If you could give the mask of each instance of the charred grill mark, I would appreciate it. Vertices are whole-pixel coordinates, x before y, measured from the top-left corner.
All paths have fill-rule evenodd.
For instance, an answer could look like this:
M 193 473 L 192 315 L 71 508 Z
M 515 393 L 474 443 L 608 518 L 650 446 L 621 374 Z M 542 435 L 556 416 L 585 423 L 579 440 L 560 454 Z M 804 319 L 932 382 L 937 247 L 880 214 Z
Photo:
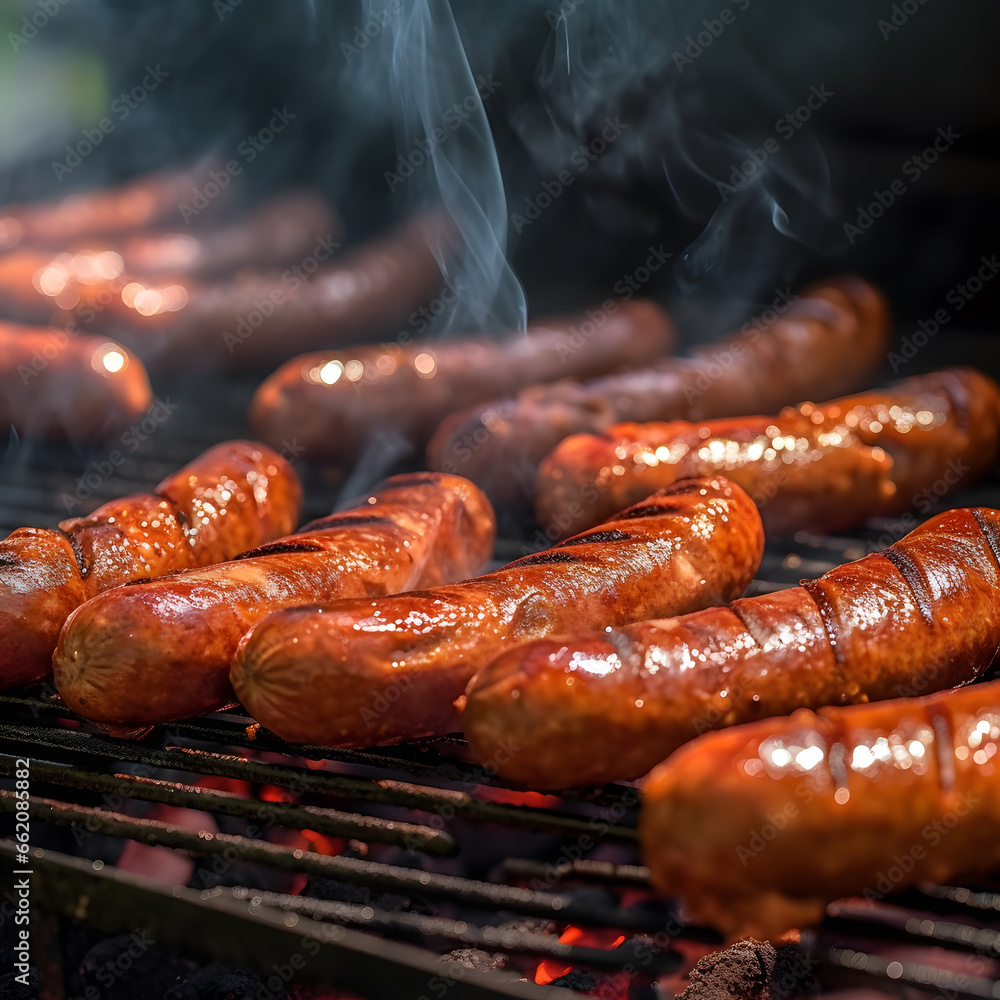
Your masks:
M 508 568 L 562 563 L 576 563 L 580 561 L 580 557 L 574 554 L 551 549 L 540 553 L 522 558 L 511 564 Z
M 293 542 L 275 541 L 242 553 L 234 557 L 234 561 L 242 560 L 256 557 L 290 553 L 301 553 L 322 551 L 322 547 L 314 543 L 306 542 Z
M 1000 533 L 995 524 L 983 516 L 982 511 L 978 508 L 974 508 L 971 513 L 981 531 L 994 558 L 1000 569 Z
M 614 520 L 618 521 L 663 515 L 668 514 L 677 514 L 677 508 L 673 506 L 662 504 L 649 503 L 647 504 L 641 504 L 623 511 L 615 516 Z
M 386 516 L 377 514 L 358 514 L 346 512 L 342 514 L 333 514 L 315 521 L 311 522 L 294 534 L 299 535 L 305 534 L 315 531 L 320 531 L 338 527 L 346 527 L 359 525 L 386 524 L 390 525 L 395 523 L 392 519 Z
M 819 581 L 805 579 L 800 581 L 800 585 L 809 595 L 813 600 L 821 619 L 837 663 L 842 666 L 846 664 L 846 652 L 841 643 L 835 625 L 836 617 L 832 606 Z
M 77 536 L 75 532 L 71 533 L 57 528 L 56 533 L 63 536 L 69 544 L 78 568 L 80 572 L 81 578 L 86 578 L 89 572 L 89 568 L 82 553 Z
M 611 530 L 597 531 L 568 539 L 560 543 L 556 548 L 561 548 L 589 543 L 614 542 L 624 542 L 633 538 L 633 536 L 617 529 L 609 529 Z
M 749 623 L 742 610 L 743 600 L 738 600 L 727 605 L 728 610 L 736 617 L 746 632 L 751 638 L 756 646 L 760 647 L 760 638 L 757 633 L 759 631 Z
M 934 602 L 924 577 L 919 567 L 909 553 L 894 546 L 890 546 L 880 554 L 895 566 L 911 591 L 920 614 L 926 624 L 930 626 L 934 624 Z

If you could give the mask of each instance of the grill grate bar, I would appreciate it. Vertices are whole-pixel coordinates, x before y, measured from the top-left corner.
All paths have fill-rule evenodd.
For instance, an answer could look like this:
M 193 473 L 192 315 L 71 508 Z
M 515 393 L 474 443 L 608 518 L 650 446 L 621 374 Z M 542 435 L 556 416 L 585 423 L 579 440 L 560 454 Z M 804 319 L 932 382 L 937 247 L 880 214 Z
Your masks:
M 108 775 L 32 758 L 30 767 L 32 779 L 84 790 L 104 793 L 106 797 L 131 798 L 235 816 L 294 829 L 310 829 L 329 836 L 358 839 L 369 843 L 392 844 L 438 856 L 449 856 L 456 852 L 456 844 L 450 834 L 424 826 L 311 806 L 301 806 L 243 798 L 235 794 L 151 778 L 121 774 Z M 0 754 L 0 774 L 13 775 L 15 771 L 15 758 Z
M 885 901 L 875 905 L 851 899 L 846 899 L 829 904 L 827 908 L 827 928 L 837 929 L 841 927 L 861 925 L 866 936 L 878 933 L 904 940 L 916 940 L 963 950 L 1000 955 L 1000 931 L 961 920 L 940 918 L 918 913 L 911 909 Z
M 609 949 L 563 944 L 554 935 L 525 930 L 517 925 L 477 926 L 465 921 L 417 913 L 384 911 L 371 906 L 312 898 L 239 887 L 228 890 L 220 888 L 211 891 L 218 893 L 230 891 L 235 899 L 252 900 L 252 904 L 300 914 L 312 918 L 356 926 L 383 933 L 415 933 L 428 937 L 440 937 L 454 944 L 483 949 L 499 949 L 506 953 L 515 952 L 559 960 L 575 967 L 581 965 L 603 970 L 618 970 L 638 962 L 637 948 L 645 971 L 652 975 L 675 971 L 683 960 L 679 952 L 654 948 L 643 940 L 627 939 L 619 948 Z
M 447 995 L 448 1000 L 518 1000 L 583 1000 L 584 994 L 519 981 L 517 974 L 504 971 L 480 972 L 441 959 L 434 953 L 397 940 L 390 948 L 375 936 L 267 908 L 256 908 L 234 897 L 180 887 L 169 888 L 139 876 L 36 848 L 32 852 L 34 900 L 43 912 L 56 913 L 78 923 L 82 921 L 108 934 L 139 931 L 152 941 L 241 967 L 260 970 L 267 978 L 279 972 L 283 982 L 295 981 L 327 986 L 333 983 L 344 990 L 376 1000 L 399 1000 L 399 996 Z M 0 841 L 0 851 L 8 868 L 15 855 L 10 841 Z
M 147 844 L 184 850 L 199 856 L 236 854 L 240 860 L 265 864 L 282 870 L 311 874 L 389 892 L 416 893 L 493 911 L 502 910 L 593 926 L 609 925 L 626 930 L 652 933 L 660 929 L 657 920 L 642 912 L 577 903 L 572 897 L 337 856 L 329 856 L 229 834 L 196 833 L 161 821 L 135 818 L 114 812 L 72 805 L 59 801 L 33 796 L 29 798 L 29 812 L 38 819 L 60 825 L 83 826 L 90 831 L 136 840 Z M 15 808 L 15 792 L 0 790 L 0 805 L 9 812 Z
M 607 862 L 584 859 L 548 864 L 529 858 L 509 858 L 504 861 L 503 871 L 512 878 L 522 880 L 541 878 L 551 883 L 574 880 L 597 884 L 652 890 L 649 868 L 636 865 L 620 865 Z
M 201 741 L 260 751 L 264 750 L 315 760 L 331 760 L 383 770 L 406 771 L 412 774 L 470 785 L 487 785 L 509 788 L 483 767 L 442 751 L 446 749 L 463 750 L 466 742 L 459 737 L 373 749 L 330 748 L 288 743 L 263 728 L 255 729 L 253 737 L 247 733 L 252 721 L 217 715 L 170 723 L 169 730 L 171 734 Z M 16 714 L 30 711 L 34 718 L 79 720 L 62 702 L 0 693 L 0 711 L 8 709 L 7 715 L 13 720 Z M 610 784 L 601 788 L 573 789 L 550 793 L 556 797 L 607 806 L 625 803 L 634 805 L 636 794 L 632 787 L 622 784 Z
M 974 976 L 911 961 L 902 962 L 866 952 L 845 948 L 834 947 L 829 949 L 823 963 L 833 967 L 858 972 L 889 983 L 907 985 L 949 997 L 964 996 L 994 1000 L 1000 999 L 1000 981 Z
M 122 760 L 149 766 L 226 777 L 333 796 L 417 809 L 479 822 L 491 822 L 522 829 L 571 835 L 588 835 L 595 838 L 630 843 L 637 840 L 636 829 L 618 824 L 601 822 L 598 830 L 591 818 L 550 810 L 480 800 L 463 791 L 428 787 L 396 781 L 367 779 L 281 764 L 251 760 L 238 756 L 178 747 L 162 750 L 149 748 L 142 744 L 69 729 L 0 724 L 0 737 L 29 746 L 72 751 L 74 755 L 88 754 L 111 760 Z

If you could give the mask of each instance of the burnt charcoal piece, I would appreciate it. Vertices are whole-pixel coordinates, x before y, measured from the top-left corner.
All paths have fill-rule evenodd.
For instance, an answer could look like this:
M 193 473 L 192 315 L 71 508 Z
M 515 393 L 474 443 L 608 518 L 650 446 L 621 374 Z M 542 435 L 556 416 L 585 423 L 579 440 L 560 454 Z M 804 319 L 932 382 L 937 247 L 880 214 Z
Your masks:
M 772 944 L 751 939 L 744 939 L 721 951 L 703 957 L 696 963 L 689 976 L 690 985 L 678 996 L 678 1000 L 769 1000 L 769 982 L 774 966 L 776 953 Z
M 696 963 L 689 976 L 690 984 L 676 1000 L 793 1000 L 814 995 L 819 989 L 810 969 L 814 963 L 795 945 L 783 945 L 776 949 L 772 944 L 747 938 L 723 950 L 703 957 Z
M 506 968 L 508 961 L 507 956 L 501 952 L 490 953 L 474 948 L 457 949 L 439 957 L 438 961 L 445 962 L 452 962 L 477 971 L 491 971 Z
M 575 969 L 552 981 L 551 985 L 579 991 L 587 991 L 596 989 L 600 982 L 599 977 L 588 971 Z

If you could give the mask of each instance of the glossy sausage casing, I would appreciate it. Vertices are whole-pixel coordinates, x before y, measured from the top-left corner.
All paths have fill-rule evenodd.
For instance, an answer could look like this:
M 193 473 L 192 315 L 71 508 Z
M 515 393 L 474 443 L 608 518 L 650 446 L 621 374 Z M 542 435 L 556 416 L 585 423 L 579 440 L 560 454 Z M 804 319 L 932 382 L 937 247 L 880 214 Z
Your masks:
M 537 788 L 558 788 L 640 777 L 684 743 L 704 731 L 789 712 L 797 708 L 879 700 L 944 688 L 974 680 L 993 663 L 1000 646 L 999 571 L 1000 513 L 987 508 L 943 512 L 884 551 L 837 568 L 803 586 L 672 619 L 642 622 L 601 634 L 559 636 L 511 650 L 487 666 L 471 683 L 461 723 L 475 756 L 490 761 L 500 740 L 523 748 L 499 769 L 502 778 Z
M 424 473 L 396 476 L 353 508 L 312 523 L 295 534 L 246 552 L 236 560 L 105 592 L 79 608 L 65 623 L 53 661 L 56 685 L 64 701 L 82 716 L 119 730 L 136 729 L 213 710 L 233 701 L 228 672 L 240 637 L 256 622 L 277 609 L 341 597 L 371 597 L 450 582 L 476 572 L 491 555 L 496 528 L 492 509 L 483 494 L 467 480 L 445 475 Z
M 238 441 L 217 445 L 160 483 L 154 493 L 127 497 L 104 504 L 88 516 L 61 521 L 58 531 L 22 527 L 0 543 L 0 688 L 38 681 L 48 675 L 60 627 L 76 607 L 104 590 L 130 582 L 215 563 L 290 531 L 297 523 L 302 492 L 294 471 L 281 456 L 261 444 Z
M 261 622 L 243 640 L 230 677 L 241 701 L 259 722 L 286 739 L 323 745 L 367 745 L 446 733 L 456 728 L 457 712 L 453 704 L 474 672 L 500 649 L 520 641 L 569 630 L 601 628 L 657 614 L 681 612 L 729 599 L 742 591 L 756 571 L 763 550 L 763 533 L 755 506 L 739 488 L 720 478 L 686 481 L 655 495 L 600 526 L 539 554 L 520 559 L 498 571 L 460 584 L 371 601 L 341 601 L 325 607 L 278 612 Z
M 95 443 L 114 437 L 145 414 L 154 401 L 146 371 L 139 359 L 119 343 L 102 338 L 70 335 L 63 330 L 0 323 L 0 426 L 5 431 L 12 426 L 22 436 Z
M 408 345 L 360 346 L 293 358 L 263 383 L 255 395 L 250 416 L 255 432 L 269 442 L 295 438 L 307 459 L 350 462 L 380 433 L 422 449 L 436 426 L 448 413 L 530 384 L 571 376 L 589 377 L 627 365 L 641 364 L 668 352 L 674 341 L 673 325 L 666 313 L 652 302 L 638 301 L 619 303 L 595 336 L 581 334 L 589 320 L 584 316 L 539 323 L 499 341 L 471 338 Z M 452 471 L 446 461 L 441 470 Z
M 700 737 L 657 768 L 643 785 L 640 832 L 642 854 L 659 891 L 680 897 L 694 922 L 715 926 L 729 936 L 775 937 L 787 930 L 821 921 L 828 901 L 853 894 L 876 900 L 920 882 L 945 883 L 992 874 L 1000 863 L 1000 774 L 994 757 L 1000 745 L 1000 681 L 920 698 L 796 713 L 789 718 L 771 719 Z
M 1000 389 L 993 380 L 972 369 L 952 369 L 903 380 L 886 390 L 850 396 L 819 405 L 805 403 L 776 415 L 693 423 L 679 422 L 617 425 L 601 435 L 577 435 L 566 439 L 543 461 L 536 486 L 536 512 L 543 527 L 564 535 L 575 533 L 676 479 L 697 475 L 722 474 L 743 486 L 759 506 L 768 536 L 789 535 L 804 529 L 824 533 L 850 527 L 869 516 L 895 514 L 968 486 L 996 464 L 1000 431 Z
M 518 506 L 530 502 L 540 461 L 564 438 L 577 433 L 600 433 L 623 421 L 693 420 L 773 411 L 807 397 L 822 398 L 857 389 L 884 363 L 891 321 L 886 300 L 874 287 L 855 277 L 842 277 L 808 288 L 770 326 L 758 326 L 693 352 L 689 358 L 668 358 L 647 367 L 579 383 L 565 381 L 527 388 L 514 397 L 453 414 L 440 425 L 427 447 L 430 468 L 444 468 L 475 480 L 497 506 Z M 476 449 L 462 446 L 475 440 Z

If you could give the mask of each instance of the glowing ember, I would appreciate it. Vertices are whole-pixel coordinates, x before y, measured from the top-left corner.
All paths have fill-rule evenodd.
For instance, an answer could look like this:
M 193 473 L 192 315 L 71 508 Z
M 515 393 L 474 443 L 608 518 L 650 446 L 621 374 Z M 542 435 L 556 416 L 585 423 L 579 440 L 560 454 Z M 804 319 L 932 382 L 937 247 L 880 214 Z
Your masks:
M 559 940 L 563 944 L 605 949 L 615 949 L 625 941 L 625 935 L 612 929 L 604 928 L 587 929 L 571 925 L 560 935 Z M 573 968 L 555 961 L 547 960 L 540 963 L 536 970 L 534 980 L 536 984 L 549 984 L 571 972 Z

